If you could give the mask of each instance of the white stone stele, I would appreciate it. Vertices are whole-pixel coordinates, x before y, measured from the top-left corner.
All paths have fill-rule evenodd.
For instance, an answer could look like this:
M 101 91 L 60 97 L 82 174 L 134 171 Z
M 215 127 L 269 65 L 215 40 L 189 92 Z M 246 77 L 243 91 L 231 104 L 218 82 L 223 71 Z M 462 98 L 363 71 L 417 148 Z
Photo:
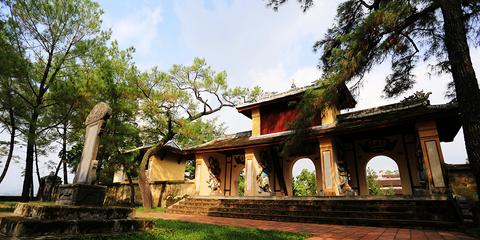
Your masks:
M 112 110 L 105 102 L 100 102 L 94 107 L 87 117 L 85 122 L 86 128 L 85 142 L 80 163 L 79 163 L 73 183 L 76 184 L 93 184 L 96 179 L 96 168 L 97 162 L 96 158 L 98 150 L 99 142 L 99 136 L 102 126 L 107 118 L 112 114 Z

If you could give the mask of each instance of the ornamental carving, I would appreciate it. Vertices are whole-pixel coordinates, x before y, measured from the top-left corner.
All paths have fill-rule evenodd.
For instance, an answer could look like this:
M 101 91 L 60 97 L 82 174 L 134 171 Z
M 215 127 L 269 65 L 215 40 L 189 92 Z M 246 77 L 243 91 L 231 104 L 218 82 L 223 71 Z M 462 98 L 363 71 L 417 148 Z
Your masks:
M 87 117 L 84 124 L 87 125 L 89 125 L 96 122 L 100 120 L 104 120 L 108 118 L 112 113 L 112 109 L 106 103 L 102 102 L 96 104 Z
M 213 157 L 209 157 L 208 160 L 209 168 L 209 178 L 207 181 L 208 186 L 214 194 L 215 193 L 221 193 L 220 185 L 221 187 L 220 176 L 221 170 L 218 159 L 217 159 Z
M 413 94 L 410 96 L 403 98 L 405 99 L 401 101 L 401 103 L 406 104 L 421 102 L 428 101 L 429 96 L 433 93 L 429 92 L 425 93 L 422 89 L 421 91 L 417 91 Z
M 259 160 L 258 161 L 259 166 L 261 167 L 261 171 L 259 173 L 256 177 L 257 184 L 259 189 L 258 190 L 259 193 L 269 192 L 273 192 L 272 191 L 270 187 L 269 180 L 271 169 L 271 160 L 269 157 L 268 151 L 263 151 L 261 152 L 261 156 Z
M 219 164 L 219 160 L 213 157 L 209 157 L 208 159 L 209 167 L 210 172 L 216 177 L 218 178 L 220 177 L 221 169 Z
M 245 162 L 245 155 L 243 154 L 239 154 L 235 155 L 232 155 L 232 157 L 235 161 L 236 164 L 243 164 L 244 166 Z
M 385 138 L 379 138 L 375 139 L 370 139 L 365 141 L 360 144 L 360 146 L 365 153 L 381 153 L 385 151 L 388 151 L 393 150 L 397 142 L 397 140 L 392 140 Z

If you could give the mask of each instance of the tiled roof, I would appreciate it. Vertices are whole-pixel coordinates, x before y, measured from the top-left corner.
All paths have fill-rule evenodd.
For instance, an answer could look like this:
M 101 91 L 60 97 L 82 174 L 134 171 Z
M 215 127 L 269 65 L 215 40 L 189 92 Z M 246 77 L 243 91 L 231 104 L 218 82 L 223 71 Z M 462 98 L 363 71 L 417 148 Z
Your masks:
M 315 87 L 317 85 L 307 85 L 309 86 L 299 87 L 293 88 L 287 91 L 278 93 L 268 93 L 263 97 L 256 101 L 251 103 L 247 103 L 236 105 L 237 109 L 239 108 L 243 108 L 271 101 L 282 98 L 296 95 L 305 92 L 307 89 Z
M 441 117 L 443 113 L 448 115 L 448 119 L 454 121 L 458 121 L 458 109 L 457 104 L 452 104 L 430 105 L 428 101 L 416 101 L 418 102 L 399 103 L 382 106 L 338 115 L 336 124 L 317 126 L 312 127 L 312 133 L 315 135 L 332 135 L 350 133 L 378 127 L 394 126 L 406 122 L 411 122 L 421 118 L 434 117 Z M 197 152 L 219 150 L 227 150 L 252 146 L 276 144 L 285 140 L 293 131 L 288 131 L 251 137 L 251 131 L 223 136 L 198 146 L 192 147 L 184 150 L 191 152 Z M 449 139 L 454 137 L 460 126 L 452 126 L 453 130 L 443 139 Z

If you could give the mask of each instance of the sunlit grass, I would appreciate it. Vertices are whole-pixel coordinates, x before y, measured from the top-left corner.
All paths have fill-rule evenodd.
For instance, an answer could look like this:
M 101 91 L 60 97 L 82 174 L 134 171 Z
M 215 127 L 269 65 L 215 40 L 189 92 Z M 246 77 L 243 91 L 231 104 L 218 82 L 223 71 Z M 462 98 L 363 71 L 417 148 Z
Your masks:
M 167 209 L 160 207 L 156 207 L 158 208 L 153 208 L 147 211 L 150 212 L 165 212 L 166 210 Z M 134 211 L 144 212 L 148 210 L 145 210 L 143 206 L 139 206 L 134 208 L 136 210 Z
M 17 203 L 18 202 L 0 202 L 0 212 L 13 212 L 15 207 Z
M 167 220 L 159 220 L 155 220 L 155 228 L 146 233 L 139 233 L 121 236 L 93 238 L 91 239 L 100 239 L 105 240 L 109 239 L 122 240 L 174 240 L 202 240 L 206 239 L 211 240 L 221 240 L 225 239 L 240 240 L 252 239 L 267 240 L 300 240 L 308 237 L 311 235 L 304 233 L 297 233 L 276 231 L 253 229 L 255 228 L 245 228 L 225 226 L 213 225 Z

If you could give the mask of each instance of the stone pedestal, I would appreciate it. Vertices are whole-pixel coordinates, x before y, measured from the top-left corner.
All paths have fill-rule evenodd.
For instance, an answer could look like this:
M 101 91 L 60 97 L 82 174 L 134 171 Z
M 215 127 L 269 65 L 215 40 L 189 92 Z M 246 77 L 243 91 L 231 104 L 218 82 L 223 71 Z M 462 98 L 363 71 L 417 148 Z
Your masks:
M 56 201 L 57 204 L 76 205 L 102 206 L 105 198 L 106 192 L 106 187 L 104 186 L 83 184 L 69 184 L 67 185 L 62 185 L 59 187 L 57 200 Z
M 123 207 L 73 206 L 24 203 L 18 203 L 13 216 L 0 218 L 0 239 L 81 239 L 105 235 L 111 235 L 141 231 L 153 228 L 153 220 L 146 220 L 132 219 L 131 216 L 134 209 Z

